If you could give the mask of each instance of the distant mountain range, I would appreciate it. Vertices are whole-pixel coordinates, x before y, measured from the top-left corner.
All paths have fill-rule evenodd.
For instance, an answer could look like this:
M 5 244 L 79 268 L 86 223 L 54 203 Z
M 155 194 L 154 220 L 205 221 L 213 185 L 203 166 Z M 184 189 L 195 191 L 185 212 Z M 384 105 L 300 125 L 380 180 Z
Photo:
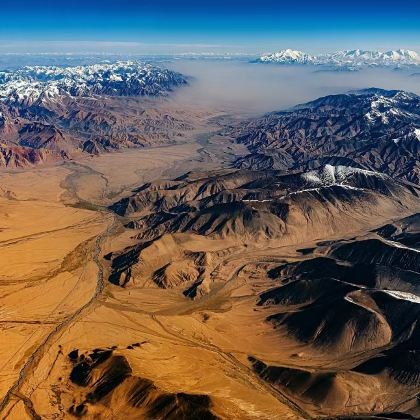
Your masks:
M 330 95 L 285 111 L 271 113 L 259 118 L 253 119 L 232 131 L 238 142 L 246 144 L 251 154 L 237 160 L 236 165 L 242 168 L 263 169 L 298 170 L 315 168 L 326 164 L 345 165 L 381 172 L 416 183 L 420 183 L 420 97 L 416 94 L 395 90 L 385 90 L 372 88 L 345 94 Z
M 286 49 L 271 54 L 267 54 L 260 57 L 254 62 L 263 63 L 292 64 L 309 65 L 320 65 L 353 67 L 380 66 L 392 67 L 405 66 L 416 66 L 420 65 L 420 57 L 417 52 L 405 49 L 392 50 L 386 52 L 363 50 L 359 49 L 339 51 L 331 53 L 316 55 L 311 55 L 304 52 L 290 49 Z
M 140 147 L 148 145 L 173 142 L 192 127 L 185 120 L 185 113 L 180 113 L 175 109 L 158 109 L 146 97 L 165 96 L 176 88 L 187 84 L 187 78 L 179 73 L 148 64 L 127 61 L 123 62 L 68 67 L 44 66 L 24 67 L 16 70 L 0 72 L 0 167 L 23 167 L 46 162 L 70 158 L 79 153 L 97 154 L 104 151 L 130 147 Z
M 70 67 L 42 66 L 31 66 L 12 71 L 0 71 L 0 100 L 5 103 L 19 105 L 32 105 L 54 99 L 60 96 L 70 96 L 77 97 L 97 95 L 120 96 L 142 96 L 146 95 L 155 96 L 164 94 L 179 86 L 187 83 L 186 78 L 178 73 L 149 64 L 145 64 L 131 61 Z

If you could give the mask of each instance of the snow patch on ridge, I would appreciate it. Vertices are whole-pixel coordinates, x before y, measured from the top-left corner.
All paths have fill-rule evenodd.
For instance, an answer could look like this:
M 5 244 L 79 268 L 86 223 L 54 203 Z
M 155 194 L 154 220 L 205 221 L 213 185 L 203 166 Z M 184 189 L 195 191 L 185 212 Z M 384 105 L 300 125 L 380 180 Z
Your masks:
M 384 290 L 384 294 L 385 293 L 397 299 L 409 301 L 415 303 L 420 304 L 420 297 L 412 293 L 399 291 Z
M 377 172 L 361 169 L 345 166 L 339 165 L 335 166 L 328 164 L 323 167 L 323 168 L 315 170 L 310 171 L 301 175 L 303 179 L 310 183 L 318 184 L 326 186 L 336 185 L 340 185 L 349 179 L 349 177 L 357 173 L 360 173 L 369 176 L 378 176 L 382 178 L 386 177 L 382 174 Z

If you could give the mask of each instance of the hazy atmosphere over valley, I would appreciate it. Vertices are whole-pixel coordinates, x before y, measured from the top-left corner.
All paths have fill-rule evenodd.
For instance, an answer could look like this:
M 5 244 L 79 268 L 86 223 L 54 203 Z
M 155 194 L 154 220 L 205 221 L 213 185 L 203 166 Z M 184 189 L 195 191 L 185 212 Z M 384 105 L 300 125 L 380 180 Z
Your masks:
M 369 68 L 358 71 L 338 72 L 328 69 L 321 69 L 310 67 L 283 66 L 279 67 L 271 65 L 263 66 L 244 60 L 191 61 L 186 59 L 167 64 L 168 67 L 193 77 L 189 87 L 175 93 L 175 98 L 188 100 L 194 103 L 200 103 L 224 107 L 247 113 L 259 114 L 287 108 L 327 95 L 336 94 L 369 87 L 378 87 L 386 89 L 400 89 L 420 94 L 420 75 L 413 76 L 416 70 L 410 69 L 398 71 L 385 68 Z
M 88 0 L 63 3 L 46 0 L 1 2 L 0 47 L 0 418 L 5 420 L 112 419 L 179 420 L 420 419 L 420 5 L 409 0 L 341 3 L 324 0 L 318 2 L 250 1 Z

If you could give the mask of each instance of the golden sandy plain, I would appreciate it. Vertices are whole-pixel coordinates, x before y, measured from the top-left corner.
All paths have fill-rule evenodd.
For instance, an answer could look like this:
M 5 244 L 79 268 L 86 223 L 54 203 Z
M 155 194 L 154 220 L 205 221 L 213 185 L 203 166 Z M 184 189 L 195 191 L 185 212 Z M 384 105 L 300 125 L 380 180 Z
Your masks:
M 115 217 L 103 207 L 130 187 L 166 174 L 182 173 L 190 169 L 193 161 L 202 169 L 209 157 L 199 158 L 201 145 L 194 143 L 117 153 L 48 167 L 18 171 L 6 171 L 0 174 L 1 195 L 0 200 L 1 223 L 0 232 L 0 278 L 1 378 L 0 383 L 1 417 L 11 419 L 69 417 L 66 396 L 57 400 L 56 386 L 69 372 L 66 356 L 73 348 L 90 349 L 115 345 L 127 356 L 135 372 L 149 378 L 166 391 L 201 393 L 210 393 L 215 402 L 215 413 L 228 418 L 272 418 L 281 413 L 283 419 L 297 417 L 270 392 L 266 392 L 267 387 L 245 367 L 238 368 L 236 360 L 200 338 L 192 325 L 192 337 L 172 328 L 165 315 L 159 316 L 159 312 L 182 313 L 189 309 L 189 301 L 176 292 L 159 290 L 155 287 L 127 292 L 107 282 L 107 268 L 102 257 L 108 252 L 130 242 L 129 235 L 123 232 Z M 135 351 L 125 349 L 129 344 L 137 341 L 148 342 Z M 179 318 L 180 328 L 186 322 L 182 314 Z M 104 418 L 121 418 L 109 413 Z

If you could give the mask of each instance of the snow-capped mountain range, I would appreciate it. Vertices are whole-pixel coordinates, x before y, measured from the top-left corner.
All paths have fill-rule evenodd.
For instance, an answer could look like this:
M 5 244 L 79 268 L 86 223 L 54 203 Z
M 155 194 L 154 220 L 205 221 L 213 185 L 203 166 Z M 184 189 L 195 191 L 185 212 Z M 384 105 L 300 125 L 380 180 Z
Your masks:
M 357 67 L 374 66 L 391 66 L 395 67 L 402 66 L 416 66 L 420 65 L 420 57 L 417 52 L 405 49 L 392 50 L 386 52 L 363 50 L 358 49 L 339 51 L 331 53 L 316 55 L 311 55 L 304 52 L 290 49 L 286 49 L 275 53 L 264 55 L 257 59 L 256 62 L 265 63 L 292 64 L 326 65 L 335 66 Z
M 24 67 L 14 71 L 0 71 L 0 100 L 9 104 L 22 105 L 31 105 L 37 101 L 52 100 L 61 95 L 78 96 L 106 95 L 111 96 L 141 96 L 145 95 L 156 96 L 164 94 L 172 90 L 176 87 L 187 83 L 186 78 L 179 73 L 152 65 L 129 61 L 72 67 L 38 66 Z

